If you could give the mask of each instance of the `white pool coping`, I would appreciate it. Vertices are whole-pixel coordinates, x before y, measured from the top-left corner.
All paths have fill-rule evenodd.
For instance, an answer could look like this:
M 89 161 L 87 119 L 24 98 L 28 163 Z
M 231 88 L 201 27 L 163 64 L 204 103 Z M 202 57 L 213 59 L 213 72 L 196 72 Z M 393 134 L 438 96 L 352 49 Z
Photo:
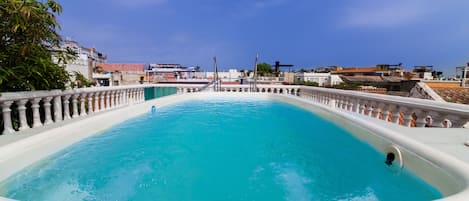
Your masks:
M 31 131 L 0 137 L 0 177 L 0 181 L 3 181 L 20 170 L 53 154 L 87 137 L 99 134 L 115 125 L 127 120 L 149 112 L 151 106 L 162 107 L 170 104 L 197 99 L 204 99 L 218 97 L 231 97 L 235 98 L 248 97 L 262 97 L 284 101 L 321 113 L 327 118 L 334 119 L 345 128 L 355 132 L 360 139 L 368 141 L 378 150 L 383 151 L 388 144 L 395 144 L 404 150 L 404 165 L 427 182 L 434 186 L 447 197 L 440 200 L 451 201 L 458 201 L 469 200 L 469 148 L 461 144 L 469 139 L 469 131 L 465 129 L 421 128 L 408 128 L 388 123 L 353 113 L 335 109 L 301 98 L 289 95 L 249 93 L 194 93 L 169 96 L 126 107 L 116 109 L 71 121 L 62 122 L 42 130 L 38 133 Z M 360 129 L 366 130 L 377 135 L 371 137 Z M 0 197 L 0 200 L 11 200 L 9 199 Z

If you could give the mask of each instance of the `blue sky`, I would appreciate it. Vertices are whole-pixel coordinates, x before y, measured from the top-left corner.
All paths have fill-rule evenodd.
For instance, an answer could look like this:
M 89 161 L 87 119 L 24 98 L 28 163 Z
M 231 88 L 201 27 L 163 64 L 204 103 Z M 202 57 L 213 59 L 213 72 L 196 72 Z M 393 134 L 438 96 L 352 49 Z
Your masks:
M 454 67 L 464 65 L 469 61 L 469 1 L 465 0 L 333 0 L 329 1 L 309 0 L 239 0 L 235 1 L 221 0 L 86 0 L 76 1 L 58 0 L 63 7 L 63 13 L 59 18 L 62 28 L 62 35 L 78 41 L 83 45 L 94 47 L 110 56 L 107 62 L 120 63 L 178 63 L 188 66 L 198 65 L 207 70 L 212 68 L 212 57 L 216 55 L 220 66 L 225 69 L 232 68 L 252 68 L 256 53 L 259 53 L 260 61 L 272 63 L 276 60 L 305 68 L 333 65 L 348 67 L 355 66 L 373 66 L 379 63 L 402 63 L 408 68 L 417 65 L 432 65 L 448 74 L 454 74 Z

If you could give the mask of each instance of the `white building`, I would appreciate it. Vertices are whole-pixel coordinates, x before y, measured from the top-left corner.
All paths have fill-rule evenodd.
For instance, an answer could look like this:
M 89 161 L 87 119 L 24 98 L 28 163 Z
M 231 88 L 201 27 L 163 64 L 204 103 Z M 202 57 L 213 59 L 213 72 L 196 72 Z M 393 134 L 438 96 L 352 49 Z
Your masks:
M 319 86 L 333 86 L 339 84 L 343 82 L 339 75 L 335 75 L 330 73 L 323 73 L 305 72 L 301 72 L 296 74 L 295 75 L 295 81 L 304 81 L 315 82 L 319 84 Z
M 245 75 L 241 72 L 240 72 L 236 69 L 230 69 L 227 71 L 219 71 L 218 74 L 219 79 L 220 79 L 225 82 L 231 82 L 240 81 L 240 79 Z M 200 72 L 200 74 L 206 76 L 204 77 L 210 80 L 213 79 L 214 76 L 214 72 Z
M 94 79 L 93 75 L 93 71 L 96 66 L 96 63 L 106 63 L 107 55 L 99 52 L 94 48 L 88 48 L 81 46 L 78 42 L 71 40 L 65 40 L 61 47 L 61 51 L 64 51 L 67 47 L 77 53 L 77 57 L 74 61 L 69 61 L 65 66 L 65 68 L 72 76 L 74 72 L 78 72 L 82 74 L 86 78 L 90 80 Z

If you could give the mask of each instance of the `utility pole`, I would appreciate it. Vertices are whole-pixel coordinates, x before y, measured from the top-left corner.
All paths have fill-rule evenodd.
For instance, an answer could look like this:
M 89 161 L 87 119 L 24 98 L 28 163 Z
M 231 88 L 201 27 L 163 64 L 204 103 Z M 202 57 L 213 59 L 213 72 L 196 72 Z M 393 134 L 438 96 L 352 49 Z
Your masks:
M 257 54 L 256 56 L 254 69 L 253 80 L 254 78 L 253 83 L 253 85 L 251 89 L 251 91 L 257 92 L 257 69 L 258 59 L 259 55 Z
M 220 87 L 219 83 L 217 82 L 219 81 L 218 78 L 218 70 L 216 56 L 213 57 L 214 63 L 214 77 L 213 75 L 214 79 L 214 91 L 219 91 Z
M 467 75 L 467 74 L 469 71 L 469 61 L 463 69 L 462 78 L 462 82 L 461 86 L 464 87 L 466 87 Z

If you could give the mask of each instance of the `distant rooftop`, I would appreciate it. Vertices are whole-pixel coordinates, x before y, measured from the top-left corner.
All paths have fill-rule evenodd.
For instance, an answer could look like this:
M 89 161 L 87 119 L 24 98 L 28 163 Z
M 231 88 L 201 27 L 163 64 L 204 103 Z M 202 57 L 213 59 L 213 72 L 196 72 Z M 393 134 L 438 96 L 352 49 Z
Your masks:
M 432 88 L 438 95 L 446 101 L 449 102 L 464 104 L 469 104 L 469 88 L 464 88 L 460 86 L 460 82 L 425 82 L 428 86 Z
M 124 64 L 106 63 L 98 63 L 97 66 L 101 66 L 102 67 L 104 71 L 108 72 L 123 71 L 144 71 L 145 67 L 145 64 Z

